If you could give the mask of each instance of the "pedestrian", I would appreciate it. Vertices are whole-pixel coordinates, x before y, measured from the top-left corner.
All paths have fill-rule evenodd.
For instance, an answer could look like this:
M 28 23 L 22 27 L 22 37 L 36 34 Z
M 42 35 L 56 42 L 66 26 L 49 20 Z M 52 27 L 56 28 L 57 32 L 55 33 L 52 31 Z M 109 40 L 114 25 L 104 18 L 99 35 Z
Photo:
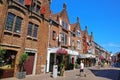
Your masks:
M 101 62 L 99 60 L 98 64 L 98 68 L 99 70 L 101 66 Z
M 85 77 L 86 75 L 84 73 L 84 64 L 81 60 L 80 65 L 80 77 L 83 73 Z

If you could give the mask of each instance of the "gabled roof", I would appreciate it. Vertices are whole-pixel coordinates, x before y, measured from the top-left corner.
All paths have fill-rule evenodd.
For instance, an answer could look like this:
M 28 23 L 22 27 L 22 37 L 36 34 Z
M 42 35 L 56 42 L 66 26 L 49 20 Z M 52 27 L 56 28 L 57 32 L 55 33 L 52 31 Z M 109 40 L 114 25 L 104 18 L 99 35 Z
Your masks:
M 55 14 L 52 14 L 52 17 L 55 21 L 57 17 L 63 18 L 62 19 L 62 20 L 70 24 L 69 18 L 68 15 L 66 8 L 66 4 L 64 2 L 62 11 Z
M 75 31 L 79 29 L 81 31 L 79 19 L 77 16 L 77 22 L 72 24 L 71 25 L 71 31 Z

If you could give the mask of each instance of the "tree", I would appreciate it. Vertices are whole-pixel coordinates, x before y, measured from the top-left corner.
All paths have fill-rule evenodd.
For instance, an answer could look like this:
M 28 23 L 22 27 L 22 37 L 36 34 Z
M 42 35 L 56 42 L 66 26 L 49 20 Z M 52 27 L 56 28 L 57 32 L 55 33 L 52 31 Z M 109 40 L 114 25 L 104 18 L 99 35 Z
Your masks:
M 28 55 L 25 51 L 24 53 L 20 55 L 19 62 L 20 71 L 21 73 L 24 69 L 24 64 L 28 59 Z

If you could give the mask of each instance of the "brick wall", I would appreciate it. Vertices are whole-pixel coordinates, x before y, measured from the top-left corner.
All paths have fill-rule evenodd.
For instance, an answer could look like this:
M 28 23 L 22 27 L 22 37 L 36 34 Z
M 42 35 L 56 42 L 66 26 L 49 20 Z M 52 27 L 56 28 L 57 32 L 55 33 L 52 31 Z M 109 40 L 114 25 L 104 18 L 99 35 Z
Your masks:
M 43 18 L 40 14 L 38 15 L 35 14 L 30 12 L 24 5 L 17 5 L 20 4 L 15 0 L 14 0 L 8 4 L 7 4 L 6 0 L 2 0 L 3 2 L 4 3 L 0 3 L 0 41 L 1 39 L 0 43 L 4 49 L 8 49 L 12 50 L 10 49 L 17 51 L 15 66 L 15 76 L 18 69 L 17 64 L 18 66 L 18 63 L 19 55 L 24 52 L 25 48 L 35 49 L 39 52 L 37 54 L 37 58 L 36 73 L 38 74 L 42 73 L 43 69 L 43 65 L 45 68 L 46 62 L 47 45 L 48 39 L 48 28 L 49 24 L 48 21 L 45 20 L 49 18 L 50 11 L 49 2 L 46 0 L 40 0 L 43 6 L 44 4 L 46 8 L 46 12 Z M 22 24 L 21 33 L 19 34 L 15 34 L 14 32 L 10 32 L 5 30 L 4 29 L 5 24 L 8 11 L 9 12 L 10 12 L 16 15 L 17 16 L 21 17 L 23 20 Z M 28 23 L 31 22 L 38 25 L 39 26 L 38 31 L 38 37 L 39 38 L 35 39 L 27 36 Z M 40 59 L 40 56 L 42 56 L 42 59 Z M 17 4 L 15 3 L 17 2 Z M 42 64 L 42 68 L 41 66 Z

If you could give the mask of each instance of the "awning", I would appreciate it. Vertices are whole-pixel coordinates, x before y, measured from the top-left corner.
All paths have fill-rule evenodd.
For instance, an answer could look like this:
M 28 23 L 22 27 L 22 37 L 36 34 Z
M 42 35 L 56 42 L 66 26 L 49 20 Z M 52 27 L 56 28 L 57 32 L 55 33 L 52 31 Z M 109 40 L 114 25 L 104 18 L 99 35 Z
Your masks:
M 111 57 L 107 57 L 109 58 L 106 60 L 111 61 Z
M 68 50 L 69 53 L 68 54 L 77 56 L 78 55 L 80 54 L 76 51 L 72 50 Z
M 81 54 L 80 53 L 79 58 L 95 58 L 95 55 L 91 54 Z
M 100 55 L 99 59 L 103 60 L 106 59 L 102 56 L 104 55 Z
M 59 48 L 56 52 L 57 56 L 59 54 L 66 54 L 64 55 L 68 54 L 68 52 L 65 48 Z

